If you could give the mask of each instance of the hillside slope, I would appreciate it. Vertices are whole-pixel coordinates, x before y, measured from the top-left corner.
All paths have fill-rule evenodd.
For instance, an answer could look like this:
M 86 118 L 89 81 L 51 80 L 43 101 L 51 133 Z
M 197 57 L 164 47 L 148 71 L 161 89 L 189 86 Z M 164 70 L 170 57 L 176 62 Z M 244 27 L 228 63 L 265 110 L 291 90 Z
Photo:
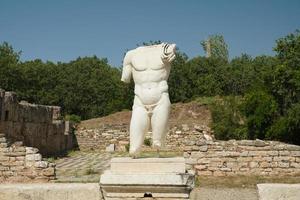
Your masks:
M 207 105 L 201 104 L 197 102 L 190 102 L 188 103 L 180 103 L 172 104 L 169 122 L 171 127 L 177 125 L 186 124 L 190 125 L 195 124 L 199 124 L 209 126 L 211 119 L 211 114 L 209 110 Z M 79 128 L 91 129 L 100 127 L 105 124 L 129 124 L 131 116 L 131 111 L 123 111 L 99 118 L 95 118 L 83 121 L 80 123 Z

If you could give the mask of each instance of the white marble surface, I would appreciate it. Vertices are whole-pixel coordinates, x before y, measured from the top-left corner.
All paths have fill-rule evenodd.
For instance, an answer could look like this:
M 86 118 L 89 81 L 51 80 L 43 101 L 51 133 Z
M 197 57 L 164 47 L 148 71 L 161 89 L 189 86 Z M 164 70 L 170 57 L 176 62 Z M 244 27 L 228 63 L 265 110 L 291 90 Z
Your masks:
M 188 181 L 189 175 L 185 174 L 117 174 L 113 173 L 110 171 L 106 171 L 101 175 L 100 184 L 106 184 L 127 185 L 163 185 L 182 186 L 187 185 L 189 180 Z
M 160 174 L 181 173 L 181 174 L 185 173 L 185 161 L 183 157 L 169 158 L 150 158 L 134 159 L 127 157 L 122 157 L 120 158 L 113 158 L 111 161 L 111 167 L 110 169 L 111 173 L 120 174 Z
M 185 160 L 183 157 L 165 158 L 145 158 L 135 159 L 127 157 L 121 157 L 111 159 L 111 168 L 103 173 L 100 178 L 100 185 L 104 196 L 113 198 L 126 197 L 143 197 L 145 193 L 151 193 L 152 196 L 162 198 L 166 197 L 172 199 L 188 199 L 190 192 L 194 186 L 194 175 L 186 173 L 185 164 Z
M 300 198 L 300 184 L 258 184 L 257 187 L 258 188 L 259 200 L 299 200 Z
M 37 183 L 34 184 L 0 184 L 0 200 L 59 200 L 81 200 L 85 199 L 92 200 L 98 200 L 102 198 L 101 194 L 99 190 L 99 185 L 95 183 L 41 183 L 37 184 Z
M 124 58 L 123 65 L 122 76 L 121 80 L 128 83 L 133 79 L 135 86 L 134 92 L 135 94 L 130 127 L 130 149 L 129 151 L 131 155 L 136 155 L 140 150 L 141 146 L 143 143 L 145 134 L 151 126 L 153 137 L 153 147 L 158 149 L 164 145 L 164 142 L 167 131 L 170 108 L 170 103 L 168 91 L 168 86 L 167 82 L 171 68 L 171 63 L 175 58 L 176 44 L 171 44 L 163 43 L 158 45 L 146 46 L 136 48 L 127 52 Z

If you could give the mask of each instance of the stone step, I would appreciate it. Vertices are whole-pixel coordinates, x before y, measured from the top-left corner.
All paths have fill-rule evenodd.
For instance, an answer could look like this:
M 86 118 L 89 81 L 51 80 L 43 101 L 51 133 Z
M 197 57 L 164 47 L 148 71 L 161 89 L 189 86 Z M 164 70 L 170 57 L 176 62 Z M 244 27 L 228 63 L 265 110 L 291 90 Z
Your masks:
M 119 157 L 117 158 L 113 158 L 111 161 L 111 169 L 112 173 L 133 174 L 148 174 L 148 173 L 152 174 L 159 173 L 157 174 L 166 173 L 176 173 L 181 174 L 185 173 L 185 160 L 183 157 L 165 158 L 151 158 L 135 159 L 128 157 Z
M 5 137 L 5 134 L 4 133 L 0 133 L 0 138 Z

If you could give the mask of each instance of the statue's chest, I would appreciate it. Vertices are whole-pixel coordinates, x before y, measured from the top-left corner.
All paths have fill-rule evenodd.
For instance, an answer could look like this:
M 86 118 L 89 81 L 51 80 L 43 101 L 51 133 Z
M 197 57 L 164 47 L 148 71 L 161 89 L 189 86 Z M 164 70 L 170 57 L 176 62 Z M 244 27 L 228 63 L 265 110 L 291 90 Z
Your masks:
M 134 56 L 132 58 L 132 64 L 135 70 L 137 71 L 154 70 L 158 70 L 164 68 L 164 64 L 161 59 L 161 53 L 157 51 L 139 51 L 141 52 L 136 52 Z

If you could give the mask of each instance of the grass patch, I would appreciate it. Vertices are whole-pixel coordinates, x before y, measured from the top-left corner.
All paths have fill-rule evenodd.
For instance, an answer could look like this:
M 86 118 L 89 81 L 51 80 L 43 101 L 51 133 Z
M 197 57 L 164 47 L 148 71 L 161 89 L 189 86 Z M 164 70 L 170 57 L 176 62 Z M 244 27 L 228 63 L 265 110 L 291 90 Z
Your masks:
M 152 144 L 152 139 L 150 138 L 145 138 L 144 141 L 144 145 L 149 146 L 149 148 Z
M 57 161 L 57 158 L 53 157 L 49 157 L 45 159 L 47 160 L 45 161 L 51 162 L 49 163 L 54 163 L 56 159 Z
M 81 151 L 77 150 L 71 150 L 69 151 L 68 151 L 66 156 L 69 157 L 71 157 L 77 155 L 81 153 Z
M 196 102 L 202 105 L 212 105 L 216 100 L 217 99 L 221 97 L 199 97 L 195 99 Z
M 197 176 L 195 182 L 196 187 L 214 187 L 239 188 L 256 188 L 256 185 L 262 183 L 287 183 L 291 184 L 296 183 L 300 183 L 300 176 L 280 176 L 274 177 L 254 176 L 242 176 L 222 177 L 203 177 Z
M 90 175 L 95 174 L 99 174 L 97 171 L 92 168 L 89 168 L 85 170 L 84 175 Z

